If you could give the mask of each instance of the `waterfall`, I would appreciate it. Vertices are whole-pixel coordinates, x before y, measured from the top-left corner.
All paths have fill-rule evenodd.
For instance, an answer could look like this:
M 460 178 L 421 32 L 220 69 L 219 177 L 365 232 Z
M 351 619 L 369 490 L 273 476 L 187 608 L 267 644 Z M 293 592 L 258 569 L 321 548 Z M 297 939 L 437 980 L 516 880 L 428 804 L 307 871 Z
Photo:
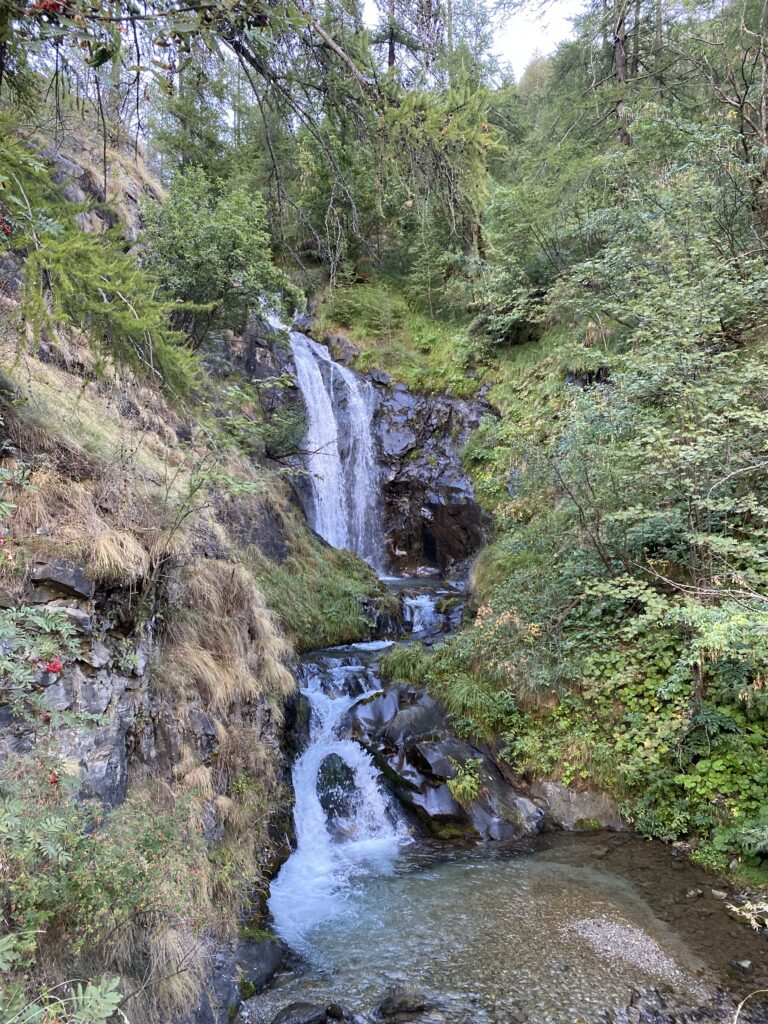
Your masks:
M 444 625 L 445 616 L 436 611 L 437 596 L 433 593 L 426 592 L 418 595 L 406 595 L 403 602 L 406 622 L 410 625 L 412 633 L 421 633 L 440 628 Z
M 296 850 L 283 866 L 271 886 L 269 905 L 277 933 L 293 948 L 304 949 L 306 935 L 313 927 L 344 912 L 347 894 L 354 879 L 372 866 L 377 873 L 387 870 L 405 836 L 391 821 L 386 798 L 378 783 L 378 773 L 369 754 L 355 741 L 338 735 L 345 713 L 359 700 L 377 692 L 378 686 L 360 693 L 360 678 L 367 670 L 358 662 L 351 665 L 309 666 L 302 691 L 311 705 L 310 742 L 293 767 L 295 803 Z M 351 771 L 354 783 L 351 811 L 342 838 L 332 835 L 318 792 L 318 778 L 322 764 L 331 753 L 337 755 Z
M 379 507 L 379 476 L 372 429 L 374 394 L 372 385 L 344 366 L 332 360 L 326 348 L 300 332 L 291 331 L 290 342 L 296 367 L 296 375 L 307 412 L 307 432 L 304 443 L 306 451 L 305 467 L 308 471 L 311 491 L 311 507 L 308 511 L 313 528 L 333 546 L 353 550 L 377 569 L 383 568 L 384 544 Z

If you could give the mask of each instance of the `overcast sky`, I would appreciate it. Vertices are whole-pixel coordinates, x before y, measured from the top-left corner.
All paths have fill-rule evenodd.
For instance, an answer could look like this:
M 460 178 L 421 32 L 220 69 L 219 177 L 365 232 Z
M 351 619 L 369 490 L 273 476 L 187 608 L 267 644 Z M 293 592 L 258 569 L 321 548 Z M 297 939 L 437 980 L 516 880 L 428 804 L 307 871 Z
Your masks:
M 582 0 L 558 0 L 542 16 L 536 17 L 530 13 L 520 13 L 509 18 L 498 33 L 494 49 L 496 54 L 502 62 L 511 65 L 518 81 L 536 51 L 546 55 L 554 51 L 558 43 L 569 37 L 571 33 L 570 18 L 581 10 L 583 6 Z

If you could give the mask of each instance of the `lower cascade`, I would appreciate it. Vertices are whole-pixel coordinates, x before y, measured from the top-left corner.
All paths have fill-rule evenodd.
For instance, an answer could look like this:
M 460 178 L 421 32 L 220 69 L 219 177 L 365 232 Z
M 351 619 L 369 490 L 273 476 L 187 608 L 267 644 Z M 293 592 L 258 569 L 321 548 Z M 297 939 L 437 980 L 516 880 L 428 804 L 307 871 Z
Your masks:
M 297 847 L 272 884 L 269 905 L 279 937 L 295 948 L 306 948 L 306 935 L 317 925 L 344 912 L 346 897 L 353 880 L 373 867 L 377 872 L 386 871 L 401 843 L 407 840 L 407 833 L 395 820 L 392 809 L 378 781 L 378 773 L 369 754 L 355 741 L 338 735 L 345 715 L 355 703 L 378 692 L 380 687 L 371 684 L 371 672 L 354 658 L 339 662 L 329 658 L 305 665 L 301 673 L 302 691 L 311 708 L 309 744 L 292 769 L 295 798 L 294 815 Z M 335 773 L 323 771 L 330 764 L 338 767 Z
M 384 545 L 379 504 L 379 475 L 372 430 L 374 399 L 372 386 L 348 368 L 333 360 L 325 347 L 298 331 L 290 331 L 290 342 L 296 368 L 296 378 L 305 405 L 307 416 L 304 465 L 309 474 L 311 505 L 308 511 L 313 528 L 333 546 L 353 550 L 378 570 L 382 570 Z
M 702 873 L 692 866 L 673 862 L 666 850 L 625 833 L 580 835 L 519 830 L 517 840 L 467 845 L 429 839 L 418 815 L 423 779 L 437 804 L 433 824 L 446 823 L 451 796 L 439 782 L 453 751 L 460 760 L 483 751 L 450 734 L 423 688 L 386 685 L 379 674 L 379 657 L 396 643 L 436 642 L 460 615 L 461 589 L 439 580 L 390 580 L 389 587 L 403 599 L 405 636 L 322 650 L 305 656 L 297 675 L 310 711 L 309 739 L 293 767 L 295 848 L 272 883 L 268 904 L 272 927 L 293 954 L 269 987 L 243 1004 L 239 1021 L 250 1024 L 343 1020 L 360 1024 L 394 1021 L 421 1024 L 603 1024 L 691 1024 L 702 1019 L 730 1024 L 733 1006 L 722 993 L 728 962 L 756 954 L 744 947 L 744 933 L 723 915 L 701 928 L 697 910 L 708 910 Z M 510 810 L 511 793 L 500 791 L 500 780 L 484 775 L 485 792 L 473 804 L 475 825 L 482 824 L 483 806 Z M 534 805 L 517 795 L 519 807 Z

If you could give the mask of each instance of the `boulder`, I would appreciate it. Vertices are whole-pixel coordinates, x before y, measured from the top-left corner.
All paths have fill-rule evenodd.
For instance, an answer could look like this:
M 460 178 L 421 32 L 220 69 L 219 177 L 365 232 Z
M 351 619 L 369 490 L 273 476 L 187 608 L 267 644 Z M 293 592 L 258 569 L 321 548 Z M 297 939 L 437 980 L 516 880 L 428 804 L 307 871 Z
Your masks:
M 258 992 L 271 980 L 280 967 L 286 955 L 286 948 L 275 936 L 265 936 L 258 938 L 245 940 L 238 945 L 236 951 L 236 960 L 242 975 L 242 981 L 246 983 L 252 992 Z
M 617 803 L 604 793 L 596 790 L 575 790 L 550 780 L 539 780 L 530 787 L 530 794 L 541 799 L 546 806 L 547 823 L 571 831 L 585 831 L 603 828 L 617 830 L 625 828 Z
M 446 728 L 446 715 L 444 709 L 424 691 L 415 691 L 408 688 L 399 688 L 398 696 L 400 708 L 385 730 L 386 739 L 395 746 L 400 746 L 409 741 L 424 738 L 444 735 Z
M 324 1024 L 328 1019 L 327 1008 L 306 1002 L 296 1002 L 287 1006 L 274 1017 L 271 1024 Z
M 230 946 L 222 944 L 211 949 L 209 956 L 207 973 L 198 1004 L 193 1010 L 186 1012 L 182 1018 L 176 1018 L 173 1024 L 228 1024 L 240 1002 L 240 992 L 238 980 L 238 972 L 233 950 Z
M 342 818 L 347 818 L 351 816 L 356 790 L 356 785 L 353 771 L 337 753 L 331 753 L 324 759 L 319 768 L 317 780 L 317 793 L 321 805 L 331 823 Z
M 47 562 L 36 565 L 32 570 L 31 579 L 37 585 L 52 591 L 58 596 L 62 594 L 88 599 L 93 597 L 95 589 L 95 583 L 86 576 L 83 567 L 73 562 L 60 558 L 54 558 Z
M 387 690 L 373 697 L 362 700 L 353 706 L 351 715 L 353 735 L 360 734 L 368 738 L 379 737 L 399 712 L 398 694 L 396 690 Z

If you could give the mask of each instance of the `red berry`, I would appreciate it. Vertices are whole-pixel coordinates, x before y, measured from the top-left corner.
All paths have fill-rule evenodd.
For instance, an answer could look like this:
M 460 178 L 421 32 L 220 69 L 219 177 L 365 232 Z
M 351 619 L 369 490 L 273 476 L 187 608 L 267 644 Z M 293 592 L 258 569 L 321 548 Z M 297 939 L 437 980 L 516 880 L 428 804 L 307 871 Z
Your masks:
M 56 674 L 61 673 L 63 666 L 61 659 L 57 657 L 53 659 L 45 665 L 45 671 L 49 673 Z

